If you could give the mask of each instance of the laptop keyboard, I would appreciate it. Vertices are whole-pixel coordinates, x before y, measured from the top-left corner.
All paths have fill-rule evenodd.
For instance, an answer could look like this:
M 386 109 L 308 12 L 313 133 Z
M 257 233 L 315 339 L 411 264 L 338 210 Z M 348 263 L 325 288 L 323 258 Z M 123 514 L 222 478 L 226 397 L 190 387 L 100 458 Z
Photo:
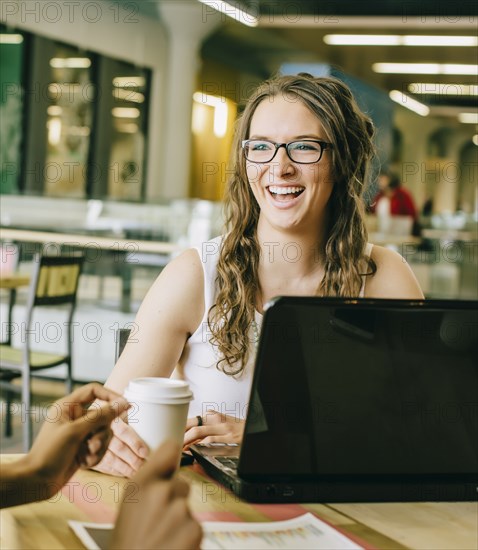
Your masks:
M 233 470 L 237 470 L 238 461 L 238 457 L 232 457 L 217 456 L 213 457 L 225 467 Z

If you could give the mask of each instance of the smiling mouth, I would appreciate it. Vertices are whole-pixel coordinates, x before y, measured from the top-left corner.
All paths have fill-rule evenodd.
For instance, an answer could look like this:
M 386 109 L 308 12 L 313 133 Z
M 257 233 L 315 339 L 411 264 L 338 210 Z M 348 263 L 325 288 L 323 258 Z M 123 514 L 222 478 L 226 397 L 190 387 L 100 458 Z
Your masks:
M 269 186 L 267 189 L 274 199 L 280 201 L 285 201 L 294 199 L 301 195 L 305 189 L 304 187 L 294 186 L 285 187 L 275 186 Z

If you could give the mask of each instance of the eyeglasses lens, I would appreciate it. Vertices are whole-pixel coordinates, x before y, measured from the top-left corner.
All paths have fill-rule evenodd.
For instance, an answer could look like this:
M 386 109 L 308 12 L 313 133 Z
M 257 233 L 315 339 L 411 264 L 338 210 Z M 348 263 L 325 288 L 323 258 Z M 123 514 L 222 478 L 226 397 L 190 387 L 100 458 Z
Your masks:
M 320 143 L 311 141 L 295 141 L 287 144 L 286 146 L 289 157 L 295 162 L 300 163 L 314 163 L 320 160 L 322 153 L 322 148 Z M 245 154 L 247 159 L 253 162 L 263 163 L 271 161 L 274 157 L 276 153 L 276 145 L 272 142 L 260 140 L 249 140 L 245 147 Z

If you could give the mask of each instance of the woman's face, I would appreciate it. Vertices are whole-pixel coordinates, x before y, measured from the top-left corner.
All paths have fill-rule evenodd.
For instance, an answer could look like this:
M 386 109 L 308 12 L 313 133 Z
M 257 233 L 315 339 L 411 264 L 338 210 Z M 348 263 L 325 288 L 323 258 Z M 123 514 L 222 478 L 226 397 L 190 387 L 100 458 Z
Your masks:
M 280 147 L 272 161 L 263 164 L 246 161 L 246 170 L 249 183 L 260 208 L 261 223 L 265 222 L 278 229 L 284 230 L 307 229 L 317 230 L 325 221 L 326 207 L 333 189 L 333 177 L 332 154 L 330 149 L 325 149 L 319 162 L 312 164 L 301 164 L 293 161 L 288 157 L 285 147 Z M 251 120 L 249 139 L 267 140 L 277 143 L 286 143 L 299 140 L 314 140 L 329 141 L 319 119 L 297 98 L 277 96 L 265 98 L 258 106 Z

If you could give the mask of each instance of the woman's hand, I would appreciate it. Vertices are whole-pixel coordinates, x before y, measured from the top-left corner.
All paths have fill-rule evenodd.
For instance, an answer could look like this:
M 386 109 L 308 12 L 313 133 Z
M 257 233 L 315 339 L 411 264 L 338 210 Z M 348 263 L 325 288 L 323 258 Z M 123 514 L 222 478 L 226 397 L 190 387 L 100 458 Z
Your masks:
M 195 443 L 200 442 L 205 444 L 214 443 L 234 443 L 238 444 L 242 441 L 245 424 L 244 420 L 233 416 L 229 416 L 212 410 L 208 410 L 205 415 L 200 417 L 201 421 L 196 417 L 188 418 L 186 426 L 186 432 L 184 438 L 184 445 L 186 448 Z
M 149 453 L 149 449 L 147 445 L 137 434 L 133 428 L 120 418 L 112 425 L 113 432 L 113 436 L 103 459 L 94 469 L 100 472 L 118 476 L 129 477 L 133 476 L 143 464 Z
M 116 523 L 110 548 L 115 549 L 177 549 L 181 548 L 198 549 L 202 538 L 202 530 L 197 521 L 192 518 L 187 502 L 189 488 L 187 484 L 173 476 L 177 468 L 180 450 L 175 443 L 168 441 L 152 454 L 146 463 L 131 481 L 137 485 L 136 502 L 123 502 Z
M 105 453 L 112 435 L 110 425 L 119 415 L 127 410 L 129 406 L 126 400 L 114 392 L 95 383 L 84 386 L 54 403 L 49 409 L 44 423 L 29 453 L 19 461 L 2 467 L 2 506 L 9 506 L 49 498 L 59 491 L 79 467 L 90 467 L 99 462 Z M 96 403 L 96 399 L 102 400 L 102 404 Z

